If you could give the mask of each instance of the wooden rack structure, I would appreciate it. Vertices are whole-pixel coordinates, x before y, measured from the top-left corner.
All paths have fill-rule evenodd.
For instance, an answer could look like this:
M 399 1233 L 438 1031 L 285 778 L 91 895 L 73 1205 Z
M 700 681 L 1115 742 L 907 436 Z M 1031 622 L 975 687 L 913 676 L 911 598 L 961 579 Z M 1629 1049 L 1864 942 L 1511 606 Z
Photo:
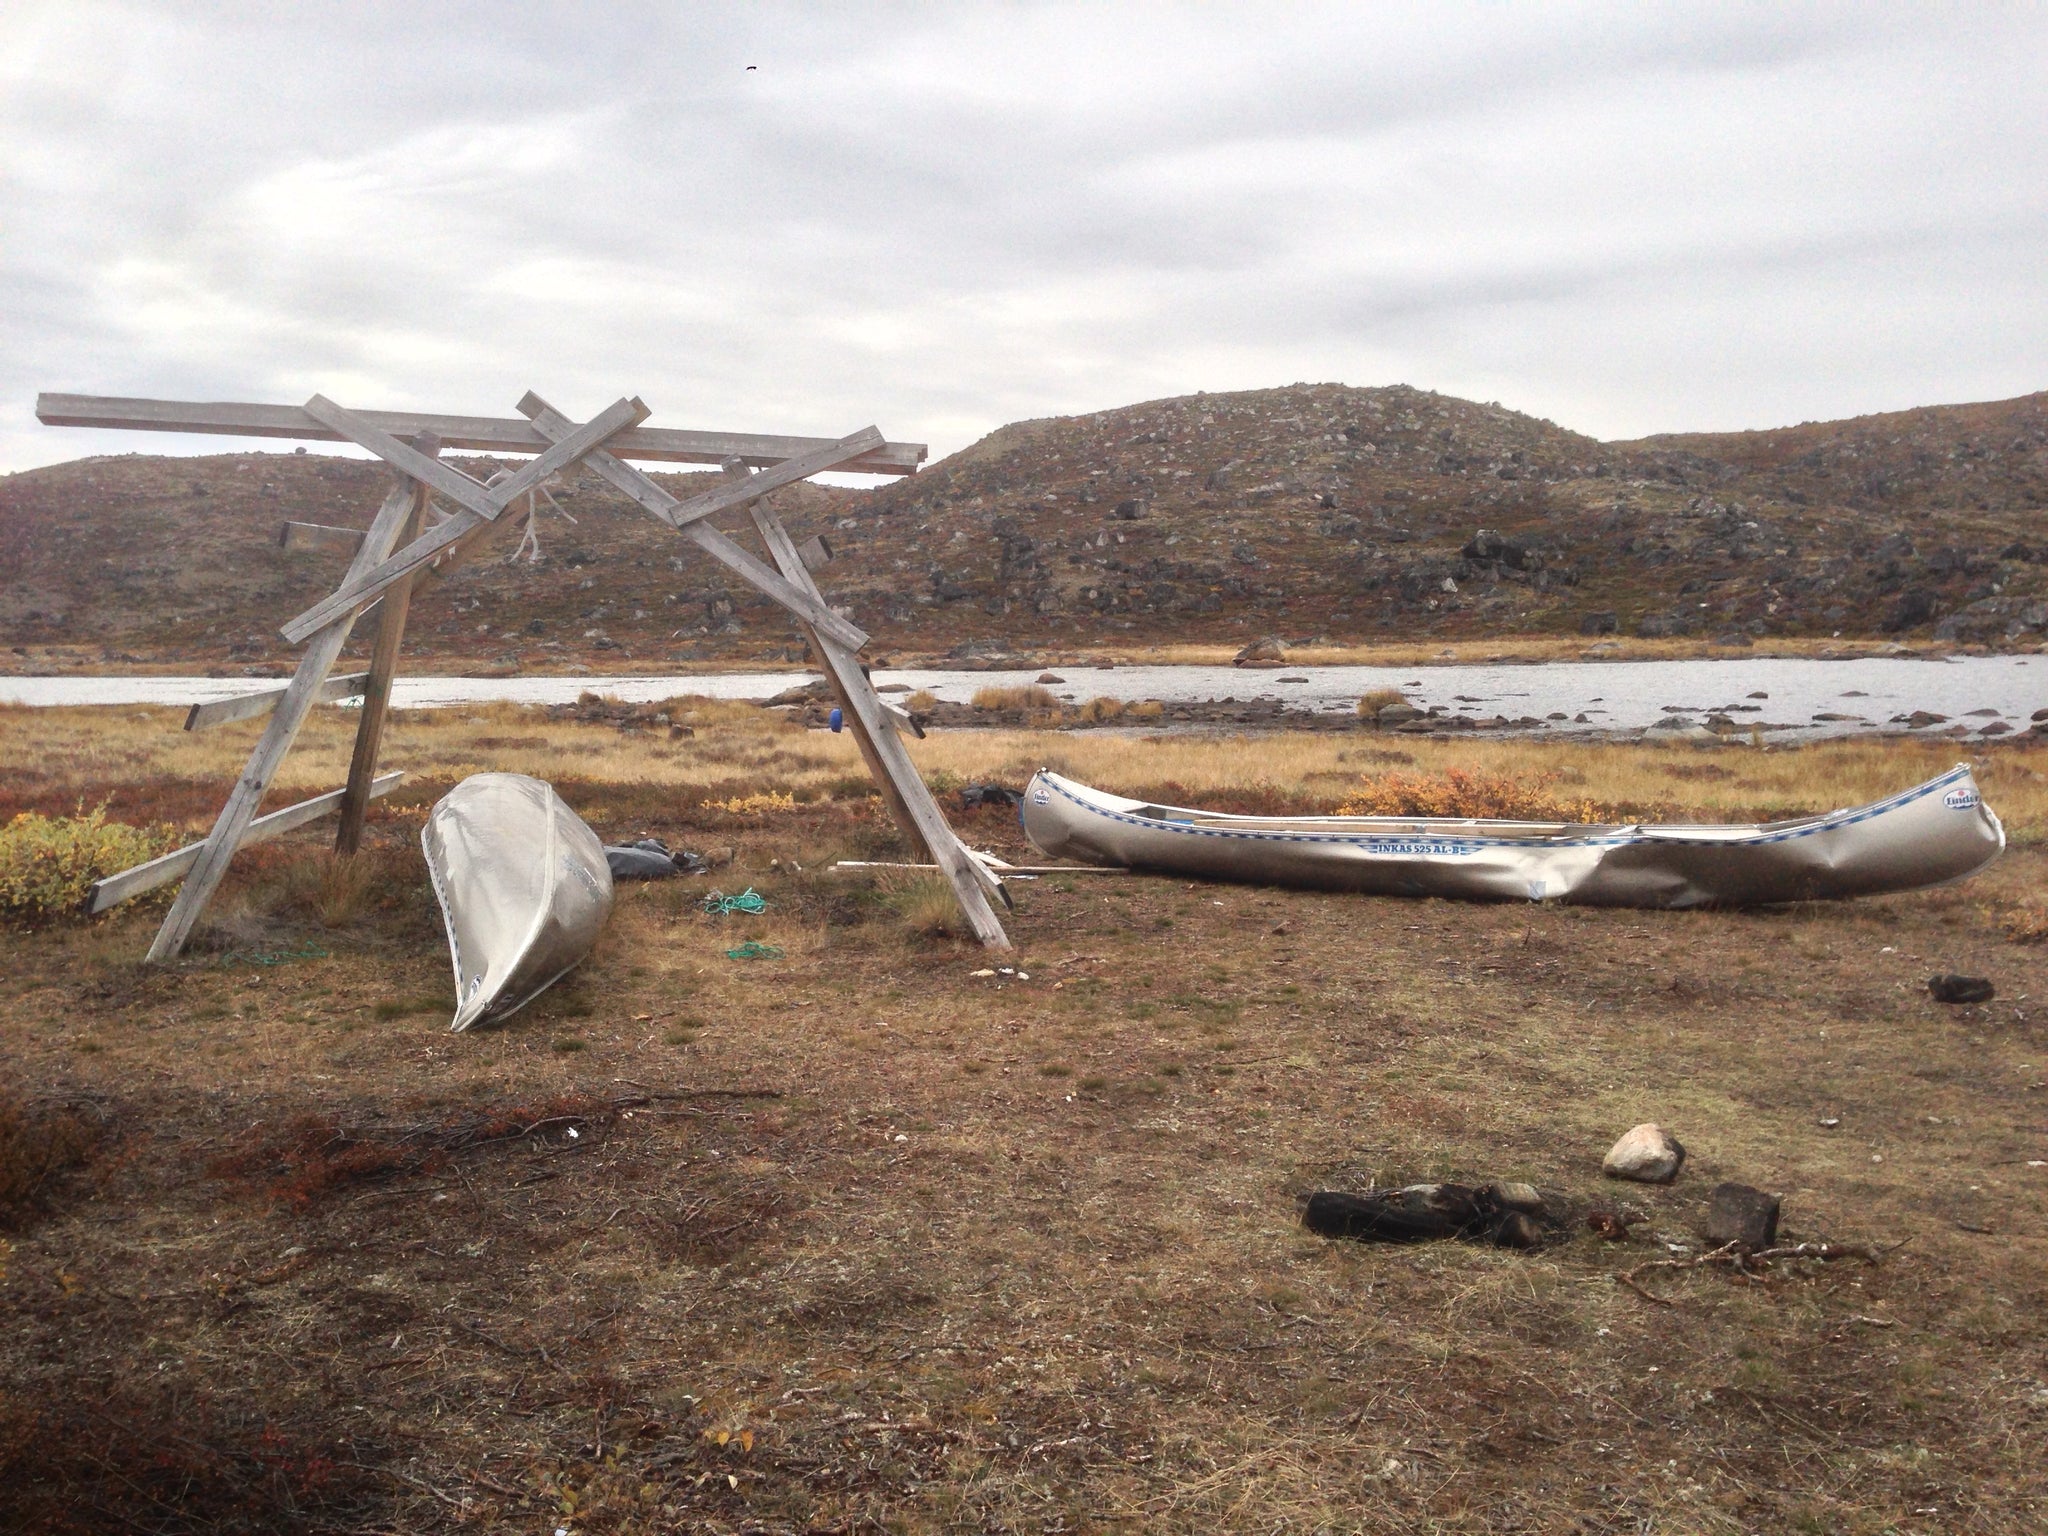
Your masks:
M 36 413 L 43 424 L 355 442 L 389 465 L 399 478 L 365 533 L 287 523 L 284 541 L 354 548 L 351 563 L 337 591 L 281 627 L 285 638 L 306 648 L 290 684 L 275 690 L 193 707 L 186 730 L 269 714 L 269 721 L 206 840 L 97 883 L 89 903 L 96 912 L 182 877 L 184 884 L 147 954 L 152 962 L 178 956 L 238 848 L 331 813 L 338 813 L 337 856 L 356 851 L 368 802 L 404 777 L 376 772 L 382 733 L 414 583 L 432 564 L 453 559 L 517 501 L 572 465 L 582 464 L 789 611 L 817 656 L 865 761 L 906 839 L 945 875 L 974 934 L 988 948 L 1011 947 L 988 896 L 1010 902 L 999 878 L 958 841 L 912 762 L 898 732 L 910 717 L 878 697 L 858 658 L 869 636 L 826 602 L 797 547 L 763 496 L 825 470 L 886 475 L 913 474 L 926 455 L 925 445 L 887 442 L 873 426 L 837 440 L 647 428 L 648 408 L 636 398 L 623 398 L 586 423 L 576 423 L 530 392 L 518 403 L 519 419 L 348 410 L 317 394 L 301 407 L 41 394 Z M 314 704 L 359 694 L 364 700 L 348 780 L 343 788 L 258 817 L 261 803 Z M 669 494 L 628 460 L 719 464 L 727 475 L 717 486 L 683 501 Z M 522 468 L 483 483 L 437 457 L 444 447 L 533 456 Z M 381 610 L 368 672 L 330 677 L 356 620 L 374 604 Z M 736 507 L 747 509 L 772 563 L 765 563 L 707 520 Z M 428 526 L 429 494 L 453 505 L 452 516 Z

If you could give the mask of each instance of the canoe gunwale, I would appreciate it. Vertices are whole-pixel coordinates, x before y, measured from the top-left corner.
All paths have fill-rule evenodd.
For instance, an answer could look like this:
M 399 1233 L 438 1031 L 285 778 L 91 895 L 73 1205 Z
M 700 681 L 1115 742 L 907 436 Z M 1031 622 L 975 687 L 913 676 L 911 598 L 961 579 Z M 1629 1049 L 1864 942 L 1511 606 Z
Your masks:
M 1028 787 L 1021 813 L 1027 838 L 1046 856 L 1179 876 L 1388 896 L 1549 901 L 1672 910 L 1709 906 L 1759 906 L 1927 889 L 1973 876 L 2005 851 L 2006 831 L 1978 790 L 1968 762 L 1870 804 L 1768 823 L 1588 825 L 1532 836 L 1533 823 L 1421 817 L 1281 818 L 1190 812 L 1116 796 L 1042 769 Z
M 1271 824 L 1283 818 L 1233 816 L 1228 813 L 1190 811 L 1187 819 L 1146 816 L 1100 802 L 1119 799 L 1044 769 L 1036 777 L 1090 813 L 1152 831 L 1297 843 L 1348 843 L 1393 837 L 1476 841 L 1506 847 L 1550 848 L 1619 846 L 1653 840 L 1660 845 L 1718 848 L 1771 845 L 1858 824 L 1899 809 L 1973 775 L 1969 764 L 1960 764 L 1940 776 L 1868 805 L 1769 823 L 1729 824 L 1724 830 L 1742 829 L 1742 837 L 1688 837 L 1684 833 L 1716 824 L 1585 824 L 1595 835 L 1580 837 L 1520 837 L 1491 832 L 1487 828 L 1561 824 L 1438 818 L 1322 817 L 1299 820 L 1358 829 L 1346 835 L 1285 830 Z M 1121 802 L 1151 809 L 1173 809 L 1140 802 Z

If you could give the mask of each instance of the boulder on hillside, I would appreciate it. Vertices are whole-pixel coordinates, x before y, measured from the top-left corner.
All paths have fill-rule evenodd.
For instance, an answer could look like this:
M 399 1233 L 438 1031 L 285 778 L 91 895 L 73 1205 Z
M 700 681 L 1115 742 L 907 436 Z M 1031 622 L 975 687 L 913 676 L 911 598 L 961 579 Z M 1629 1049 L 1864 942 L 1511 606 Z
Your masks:
M 1928 622 L 1935 615 L 1936 595 L 1924 588 L 1914 588 L 1902 593 L 1889 607 L 1880 622 L 1881 631 L 1888 634 L 1897 633 Z
M 1647 615 L 1638 621 L 1635 632 L 1638 638 L 1673 638 L 1688 635 L 1695 629 L 1697 621 L 1695 615 L 1681 608 L 1664 613 Z
M 1467 560 L 1493 562 L 1514 569 L 1522 569 L 1528 563 L 1528 552 L 1526 546 L 1495 531 L 1480 528 L 1460 551 Z

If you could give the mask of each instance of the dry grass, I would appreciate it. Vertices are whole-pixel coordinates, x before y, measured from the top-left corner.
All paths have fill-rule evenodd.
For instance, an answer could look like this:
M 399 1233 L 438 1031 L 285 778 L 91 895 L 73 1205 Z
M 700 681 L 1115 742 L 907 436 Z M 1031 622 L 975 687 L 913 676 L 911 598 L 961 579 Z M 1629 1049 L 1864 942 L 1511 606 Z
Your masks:
M 2023 944 L 2037 944 L 2048 942 L 2048 902 L 2036 894 L 2005 903 L 1994 910 L 1993 919 L 2012 942 Z
M 975 709 L 990 711 L 1023 711 L 1029 713 L 1052 713 L 1062 708 L 1059 698 L 1044 686 L 1030 685 L 991 686 L 977 689 L 970 702 Z
M 1356 714 L 1362 718 L 1376 717 L 1381 710 L 1393 705 L 1404 705 L 1409 702 L 1405 694 L 1394 688 L 1381 688 L 1371 690 L 1361 696 L 1356 705 Z
M 845 739 L 794 732 L 753 711 L 701 715 L 692 741 L 512 714 L 405 724 L 395 760 L 430 760 L 420 798 L 457 765 L 573 764 L 563 790 L 603 826 L 734 848 L 716 882 L 767 897 L 762 918 L 706 916 L 702 880 L 627 887 L 592 959 L 502 1030 L 446 1034 L 447 955 L 413 842 L 419 797 L 372 821 L 377 877 L 322 919 L 322 828 L 250 852 L 229 877 L 238 931 L 179 967 L 139 967 L 153 914 L 0 936 L 0 1065 L 99 1128 L 81 1160 L 38 1183 L 0 1284 L 0 1525 L 42 1530 L 1046 1531 L 2017 1531 L 2041 1524 L 2048 1210 L 2036 1159 L 2048 1040 L 2030 998 L 2048 994 L 2048 948 L 2011 944 L 1985 914 L 2034 901 L 2048 877 L 2038 748 L 1990 750 L 1979 771 L 2023 846 L 1962 889 L 1764 913 L 1658 913 L 1374 900 L 1147 879 L 1051 879 L 1018 888 L 1016 978 L 926 921 L 930 887 L 821 873 L 835 852 L 901 857 L 872 800 L 816 799 L 761 819 L 700 810 L 702 799 L 818 787 L 858 770 Z M 1703 754 L 1485 742 L 955 732 L 912 746 L 928 775 L 1011 781 L 1043 759 L 1107 787 L 1314 807 L 1381 769 L 1543 775 L 1599 801 L 1667 797 L 1689 811 L 1850 803 L 1947 764 L 1919 744 Z M 1678 1185 L 1625 1191 L 1652 1218 L 1628 1244 L 1578 1234 L 1529 1256 L 1465 1246 L 1372 1249 L 1307 1237 L 1295 1214 L 1303 1190 L 1449 1175 L 1523 1177 L 1583 1204 L 1616 1195 L 1597 1163 L 1618 1130 L 1655 1117 L 1693 1149 Z M 1692 1235 L 1711 1185 L 1732 1177 L 1783 1192 L 1792 1236 L 1911 1242 L 1882 1266 L 1672 1276 L 1673 1308 L 1642 1301 L 1614 1277 Z M 39 764 L 34 794 L 172 801 L 124 711 L 101 740 L 87 719 L 0 719 L 0 757 Z M 1935 969 L 1993 976 L 1996 1003 L 1944 1010 L 1921 987 Z M 967 839 L 1021 857 L 1013 814 L 960 815 Z M 472 1135 L 517 1110 L 557 1122 L 515 1135 Z M 727 960 L 747 938 L 782 949 L 780 960 Z M 221 777 L 178 791 L 207 813 Z
M 1363 816 L 1407 816 L 1441 818 L 1469 818 L 1584 823 L 1611 819 L 1611 815 L 1589 799 L 1562 797 L 1554 792 L 1555 774 L 1534 781 L 1508 774 L 1453 768 L 1437 773 L 1387 773 L 1369 779 L 1340 804 L 1337 814 Z

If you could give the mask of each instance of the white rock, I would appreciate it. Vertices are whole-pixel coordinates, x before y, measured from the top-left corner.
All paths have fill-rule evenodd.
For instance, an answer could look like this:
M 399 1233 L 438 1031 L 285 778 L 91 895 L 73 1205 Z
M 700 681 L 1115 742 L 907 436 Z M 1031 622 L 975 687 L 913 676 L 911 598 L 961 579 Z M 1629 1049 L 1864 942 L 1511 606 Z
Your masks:
M 1676 1177 L 1686 1155 L 1683 1146 L 1660 1126 L 1652 1123 L 1635 1126 L 1616 1142 L 1603 1161 L 1603 1173 L 1612 1177 L 1647 1183 L 1669 1183 Z

